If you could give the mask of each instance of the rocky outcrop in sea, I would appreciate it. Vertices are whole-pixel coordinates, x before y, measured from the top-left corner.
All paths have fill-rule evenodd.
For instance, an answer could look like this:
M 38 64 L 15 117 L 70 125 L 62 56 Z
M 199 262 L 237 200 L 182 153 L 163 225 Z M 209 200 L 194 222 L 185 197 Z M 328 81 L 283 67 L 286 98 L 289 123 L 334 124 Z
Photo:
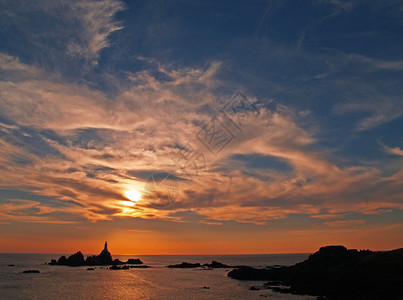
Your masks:
M 203 264 L 197 263 L 193 263 L 183 262 L 179 264 L 169 265 L 166 267 L 171 268 L 231 268 L 231 266 L 226 265 L 216 261 L 212 261 L 212 263 L 210 264 L 206 263 L 202 265 Z
M 52 259 L 49 265 L 55 265 L 78 266 L 91 266 L 122 265 L 126 264 L 131 265 L 140 265 L 144 263 L 140 259 L 136 259 L 130 258 L 127 262 L 123 262 L 118 259 L 113 260 L 111 255 L 107 248 L 107 244 L 105 241 L 105 246 L 99 255 L 95 255 L 89 256 L 85 259 L 83 255 L 80 251 L 72 255 L 67 258 L 65 256 L 61 256 L 58 260 Z

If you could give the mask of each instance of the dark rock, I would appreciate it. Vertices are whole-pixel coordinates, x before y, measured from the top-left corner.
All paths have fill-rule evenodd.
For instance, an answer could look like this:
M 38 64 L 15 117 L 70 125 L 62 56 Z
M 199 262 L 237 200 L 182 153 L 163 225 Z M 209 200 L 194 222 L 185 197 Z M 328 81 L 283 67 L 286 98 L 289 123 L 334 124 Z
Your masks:
M 284 282 L 276 280 L 273 280 L 269 281 L 264 285 L 269 288 L 275 286 L 279 286 L 284 285 Z
M 25 270 L 21 273 L 40 273 L 40 271 L 38 270 Z
M 91 270 L 89 271 L 96 270 L 93 268 L 87 268 L 87 270 Z
M 274 265 L 266 267 L 269 268 L 279 268 L 284 267 L 284 265 L 280 265 L 276 264 Z
M 293 292 L 292 291 L 290 288 L 284 287 L 274 287 L 271 289 L 275 292 L 281 293 L 285 293 L 289 294 Z
M 251 290 L 259 290 L 261 289 L 255 286 L 252 286 L 248 289 Z
M 76 266 L 85 266 L 83 265 L 90 266 L 110 265 L 115 264 L 124 264 L 117 259 L 113 262 L 111 254 L 106 250 L 102 250 L 102 252 L 98 255 L 88 256 L 84 261 L 84 257 L 80 251 L 72 255 L 68 258 L 64 256 L 60 257 L 56 264 L 56 261 L 52 259 L 50 263 L 48 264 L 52 265 L 56 265 L 55 264 L 59 265 Z
M 226 265 L 216 261 L 212 261 L 212 263 L 210 264 L 206 264 L 202 265 L 205 267 L 212 268 L 231 268 L 231 266 Z
M 270 280 L 266 286 L 274 286 L 273 280 L 281 282 L 290 288 L 272 287 L 273 290 L 281 292 L 290 292 L 296 294 L 304 294 L 325 296 L 330 299 L 398 299 L 403 298 L 403 288 L 401 282 L 403 282 L 403 248 L 386 252 L 379 252 L 348 250 L 342 246 L 329 246 L 324 247 L 304 261 L 293 266 L 267 269 L 256 269 L 249 267 L 240 267 L 229 272 L 228 276 L 236 279 L 259 280 Z
M 119 259 L 112 260 L 112 257 L 108 250 L 105 250 L 105 249 L 98 255 L 88 256 L 85 261 L 85 265 L 92 266 L 108 265 L 117 264 L 122 264 L 124 263 L 118 260 Z
M 143 264 L 143 262 L 139 259 L 135 259 L 131 258 L 125 263 L 128 264 Z
M 111 270 L 120 270 L 120 267 L 116 265 L 114 265 L 108 268 Z
M 201 267 L 201 264 L 199 263 L 192 263 L 182 262 L 181 264 L 171 265 L 168 266 L 168 268 L 196 268 Z
M 129 268 L 130 267 L 126 265 L 122 266 L 112 265 L 114 266 L 112 266 L 108 269 L 113 270 L 128 270 Z
M 328 256 L 326 257 L 334 256 L 338 256 L 347 254 L 349 252 L 346 247 L 342 246 L 343 245 L 340 245 L 336 246 L 329 246 L 321 247 L 318 251 L 311 255 L 310 254 L 310 258 L 318 257 L 323 256 Z M 352 250 L 350 251 L 356 252 L 356 249 Z
M 206 286 L 204 286 L 203 289 L 210 289 L 210 287 Z
M 125 264 L 123 262 L 118 259 L 114 259 L 116 260 L 113 260 L 113 265 L 120 265 Z
M 57 261 L 54 259 L 53 258 L 49 264 L 50 265 L 57 265 Z
M 9 267 L 16 266 L 14 264 L 10 264 L 7 266 L 11 266 Z
M 83 266 L 85 263 L 84 257 L 82 253 L 80 251 L 72 255 L 67 258 L 66 265 L 71 266 Z
M 110 252 L 107 250 L 102 250 L 102 251 L 97 257 L 97 258 L 101 263 L 101 264 L 105 265 L 109 265 L 113 264 L 113 261 Z
M 84 257 L 80 251 L 72 255 L 68 259 L 64 256 L 60 257 L 58 261 L 52 259 L 49 265 L 55 265 L 80 266 L 91 266 L 114 265 L 122 265 L 125 263 L 117 259 L 113 260 L 111 255 L 107 248 L 107 244 L 105 241 L 105 246 L 99 255 L 88 256 L 84 261 Z M 138 259 L 129 259 L 127 264 L 144 264 Z
M 67 261 L 67 258 L 65 256 L 61 256 L 58 260 L 57 264 L 60 265 L 66 265 Z
M 92 256 L 88 256 L 85 261 L 85 265 L 89 266 L 93 266 L 102 265 L 102 263 L 98 260 L 98 256 L 94 255 Z
M 182 262 L 181 264 L 171 265 L 167 266 L 170 268 L 195 268 L 202 267 L 206 269 L 221 268 L 230 268 L 231 266 L 226 265 L 216 261 L 212 261 L 211 265 L 207 263 L 202 265 L 199 263 L 192 263 Z
M 233 279 L 248 280 L 266 280 L 271 279 L 272 275 L 272 273 L 270 269 L 257 269 L 252 267 L 246 266 L 239 266 L 238 268 L 233 270 L 228 273 L 228 277 L 235 278 Z

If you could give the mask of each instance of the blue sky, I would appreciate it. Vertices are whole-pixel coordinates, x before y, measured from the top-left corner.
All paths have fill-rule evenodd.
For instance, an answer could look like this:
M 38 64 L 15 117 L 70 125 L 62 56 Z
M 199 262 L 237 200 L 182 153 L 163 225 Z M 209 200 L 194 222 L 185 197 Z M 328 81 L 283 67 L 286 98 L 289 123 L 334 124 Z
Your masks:
M 247 253 L 313 251 L 324 243 L 338 243 L 353 247 L 385 249 L 400 246 L 397 241 L 402 237 L 403 182 L 402 89 L 403 71 L 403 6 L 400 1 L 328 0 L 294 1 L 119 1 L 115 0 L 45 1 L 18 1 L 0 0 L 0 239 L 8 244 L 0 251 L 62 251 L 57 247 L 47 250 L 28 238 L 33 236 L 47 243 L 70 231 L 69 239 L 79 243 L 82 230 L 92 231 L 93 242 L 103 241 L 106 236 L 115 243 L 118 252 L 140 251 L 158 253 Z M 137 244 L 122 246 L 123 231 L 135 239 L 145 234 L 156 239 L 171 238 L 165 248 L 148 240 L 143 249 Z M 242 232 L 245 243 L 240 244 L 234 232 Z M 271 236 L 263 243 L 257 234 Z M 200 241 L 188 233 L 197 231 Z M 102 228 L 103 235 L 93 233 Z

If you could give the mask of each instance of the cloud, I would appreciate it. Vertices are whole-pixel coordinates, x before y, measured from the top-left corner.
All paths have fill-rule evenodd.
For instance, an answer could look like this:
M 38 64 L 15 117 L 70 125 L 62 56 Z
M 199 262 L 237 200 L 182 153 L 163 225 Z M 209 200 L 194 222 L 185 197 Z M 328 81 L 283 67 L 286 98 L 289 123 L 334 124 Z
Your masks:
M 355 99 L 349 102 L 342 103 L 335 105 L 335 112 L 340 114 L 345 113 L 359 112 L 363 111 L 366 112 L 370 112 L 370 115 L 361 119 L 356 126 L 355 131 L 359 132 L 369 130 L 402 117 L 403 113 L 403 106 L 401 103 L 400 99 L 391 98 L 386 96 L 378 95 L 376 98 L 372 96 L 372 97 L 363 102 L 363 99 L 357 100 Z
M 367 67 L 368 68 L 373 70 L 371 71 L 380 71 L 384 70 L 399 71 L 403 70 L 403 61 L 401 60 L 391 60 L 375 58 L 367 56 L 357 53 L 346 53 L 345 58 L 349 61 L 354 64 L 360 64 Z
M 215 226 L 220 226 L 224 223 L 215 221 L 204 220 L 200 220 L 199 223 L 202 224 L 210 225 Z
M 356 225 L 357 225 L 365 223 L 365 220 L 339 220 L 335 221 L 330 221 L 324 222 L 324 224 L 330 227 L 340 228 L 341 227 L 350 227 Z
M 62 224 L 72 224 L 77 223 L 77 221 L 63 220 L 59 219 L 59 217 L 54 215 L 55 212 L 66 212 L 66 208 L 58 208 L 46 206 L 36 201 L 16 199 L 11 199 L 7 201 L 9 202 L 0 203 L 0 220 L 4 220 L 12 222 L 39 223 Z M 3 222 L 6 224 L 7 222 Z
M 6 44 L 12 44 L 16 45 L 13 52 L 22 59 L 41 66 L 46 69 L 61 73 L 65 76 L 81 76 L 98 64 L 101 50 L 110 46 L 110 35 L 124 27 L 115 18 L 116 13 L 125 9 L 123 2 L 116 0 L 84 0 L 62 1 L 50 1 L 42 0 L 33 2 L 27 1 L 16 3 L 6 0 L 0 2 L 6 7 L 1 14 L 1 22 L 5 29 L 2 33 Z
M 113 19 L 116 13 L 124 9 L 123 3 L 119 1 L 108 0 L 106 1 L 86 1 L 76 2 L 71 4 L 72 18 L 76 19 L 80 25 L 81 28 L 77 28 L 78 38 L 77 40 L 70 40 L 67 45 L 66 52 L 68 55 L 81 57 L 86 61 L 94 65 L 98 63 L 99 53 L 102 49 L 109 46 L 108 36 L 112 33 L 123 28 L 115 21 Z
M 333 111 L 337 114 L 349 114 L 356 118 L 354 132 L 361 132 L 370 130 L 386 124 L 399 118 L 403 115 L 403 108 L 400 93 L 392 91 L 400 91 L 400 82 L 396 79 L 395 74 L 402 71 L 403 62 L 399 60 L 378 59 L 356 53 L 351 53 L 333 49 L 327 49 L 323 58 L 327 59 L 333 66 L 332 71 L 320 80 L 326 85 L 327 89 L 336 90 L 337 96 L 333 105 Z M 384 88 L 388 85 L 388 89 Z
M 316 1 L 320 4 L 328 4 L 333 6 L 333 10 L 331 14 L 325 18 L 334 17 L 342 13 L 347 13 L 351 12 L 356 5 L 358 1 L 342 0 L 318 0 Z
M 403 156 L 403 149 L 402 149 L 399 147 L 398 146 L 394 147 L 390 147 L 383 144 L 381 144 L 384 148 L 384 149 L 387 153 L 396 155 L 401 156 Z
M 165 152 L 176 143 L 173 132 L 181 133 L 179 129 L 193 120 L 180 117 L 181 112 L 186 116 L 194 115 L 193 110 L 197 106 L 195 97 L 202 98 L 206 95 L 205 89 L 199 88 L 213 83 L 208 78 L 214 74 L 217 64 L 213 65 L 205 71 L 192 69 L 167 71 L 163 70 L 170 79 L 167 83 L 159 82 L 145 72 L 131 75 L 133 85 L 124 91 L 114 100 L 80 85 L 65 83 L 33 67 L 21 63 L 18 59 L 5 55 L 0 56 L 0 69 L 5 71 L 7 79 L 0 82 L 2 97 L 0 104 L 2 108 L 2 116 L 15 125 L 2 124 L 2 155 L 1 164 L 5 171 L 1 179 L 1 185 L 18 187 L 21 183 L 32 188 L 36 193 L 80 204 L 84 207 L 80 214 L 92 220 L 109 219 L 128 209 L 118 201 L 124 200 L 123 192 L 134 184 L 140 189 L 145 185 L 144 177 L 135 173 L 153 172 L 158 165 L 153 164 L 158 156 L 172 165 L 172 161 Z M 29 164 L 10 166 L 16 156 L 24 158 Z M 36 140 L 34 145 L 30 145 L 32 139 L 24 137 L 34 135 Z M 166 165 L 162 162 L 161 171 L 167 171 Z M 104 206 L 97 205 L 98 200 L 103 199 Z M 25 70 L 30 70 L 32 77 L 28 76 Z M 145 162 L 151 165 L 149 171 Z M 194 96 L 187 98 L 190 92 Z M 154 101 L 144 101 L 150 98 Z M 172 115 L 166 115 L 170 110 Z
M 370 1 L 360 0 L 315 0 L 320 4 L 328 4 L 332 6 L 333 10 L 331 14 L 326 17 L 333 17 L 338 15 L 342 13 L 347 14 L 353 12 L 354 9 L 358 7 L 365 7 L 375 11 L 381 11 L 388 16 L 399 17 L 399 12 L 403 11 L 403 6 L 400 1 L 396 0 L 389 1 L 377 0 Z
M 192 211 L 202 217 L 201 222 L 217 225 L 225 221 L 264 224 L 271 220 L 283 219 L 294 214 L 303 214 L 317 217 L 323 214 L 341 214 L 353 211 L 372 213 L 386 207 L 402 208 L 399 191 L 403 179 L 396 173 L 389 177 L 381 177 L 381 170 L 373 167 L 354 165 L 341 167 L 336 159 L 328 157 L 317 149 L 317 130 L 302 126 L 312 115 L 273 101 L 273 108 L 259 106 L 257 99 L 246 97 L 249 104 L 256 103 L 256 111 L 229 110 L 226 115 L 220 111 L 221 99 L 228 101 L 232 95 L 223 95 L 219 89 L 226 84 L 217 76 L 226 65 L 215 61 L 203 68 L 177 67 L 156 64 L 157 70 L 127 73 L 127 80 L 121 84 L 116 95 L 110 96 L 82 84 L 68 82 L 40 68 L 23 63 L 15 57 L 3 54 L 0 57 L 0 71 L 3 75 L 0 85 L 1 129 L 0 182 L 2 186 L 28 190 L 33 194 L 51 197 L 60 208 L 52 211 L 94 221 L 125 218 L 162 219 L 178 222 L 186 221 L 180 212 Z M 147 176 L 157 171 L 187 180 L 177 180 L 178 194 L 171 206 L 158 208 L 146 199 L 133 203 L 124 197 L 125 191 L 132 189 L 146 193 Z M 212 154 L 197 137 L 214 117 L 232 133 L 233 139 L 218 153 Z M 239 162 L 234 168 L 233 157 L 270 157 L 282 161 L 288 167 L 280 172 L 270 171 Z M 22 220 L 8 205 L 3 220 Z M 29 209 L 44 209 L 50 205 L 40 201 L 30 205 Z M 33 220 L 50 221 L 55 219 L 33 215 Z M 157 190 L 154 197 L 167 194 Z M 71 222 L 63 214 L 59 220 Z

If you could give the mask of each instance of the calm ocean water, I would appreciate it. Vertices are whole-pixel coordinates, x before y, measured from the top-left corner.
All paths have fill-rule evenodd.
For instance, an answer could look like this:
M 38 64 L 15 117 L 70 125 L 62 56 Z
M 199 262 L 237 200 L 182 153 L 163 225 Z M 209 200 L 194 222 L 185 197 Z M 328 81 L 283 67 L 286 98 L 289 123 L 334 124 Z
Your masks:
M 307 258 L 308 254 L 245 255 L 188 256 L 184 255 L 180 256 L 112 256 L 124 261 L 130 258 L 139 258 L 146 264 L 152 267 L 148 269 L 135 269 L 115 271 L 100 267 L 96 267 L 95 271 L 87 271 L 87 267 L 50 266 L 43 264 L 53 258 L 58 259 L 61 254 L 0 254 L 0 299 L 263 299 L 267 297 L 274 299 L 314 299 L 314 297 L 295 296 L 275 293 L 270 290 L 249 290 L 250 286 L 262 286 L 265 281 L 240 281 L 228 278 L 227 274 L 230 269 L 201 270 L 195 269 L 168 269 L 166 265 L 179 263 L 183 261 L 190 262 L 210 263 L 214 260 L 230 265 L 247 265 L 257 267 L 262 267 L 276 265 L 292 265 Z M 41 274 L 23 274 L 22 270 L 35 269 L 40 270 Z M 12 263 L 16 266 L 7 266 Z

